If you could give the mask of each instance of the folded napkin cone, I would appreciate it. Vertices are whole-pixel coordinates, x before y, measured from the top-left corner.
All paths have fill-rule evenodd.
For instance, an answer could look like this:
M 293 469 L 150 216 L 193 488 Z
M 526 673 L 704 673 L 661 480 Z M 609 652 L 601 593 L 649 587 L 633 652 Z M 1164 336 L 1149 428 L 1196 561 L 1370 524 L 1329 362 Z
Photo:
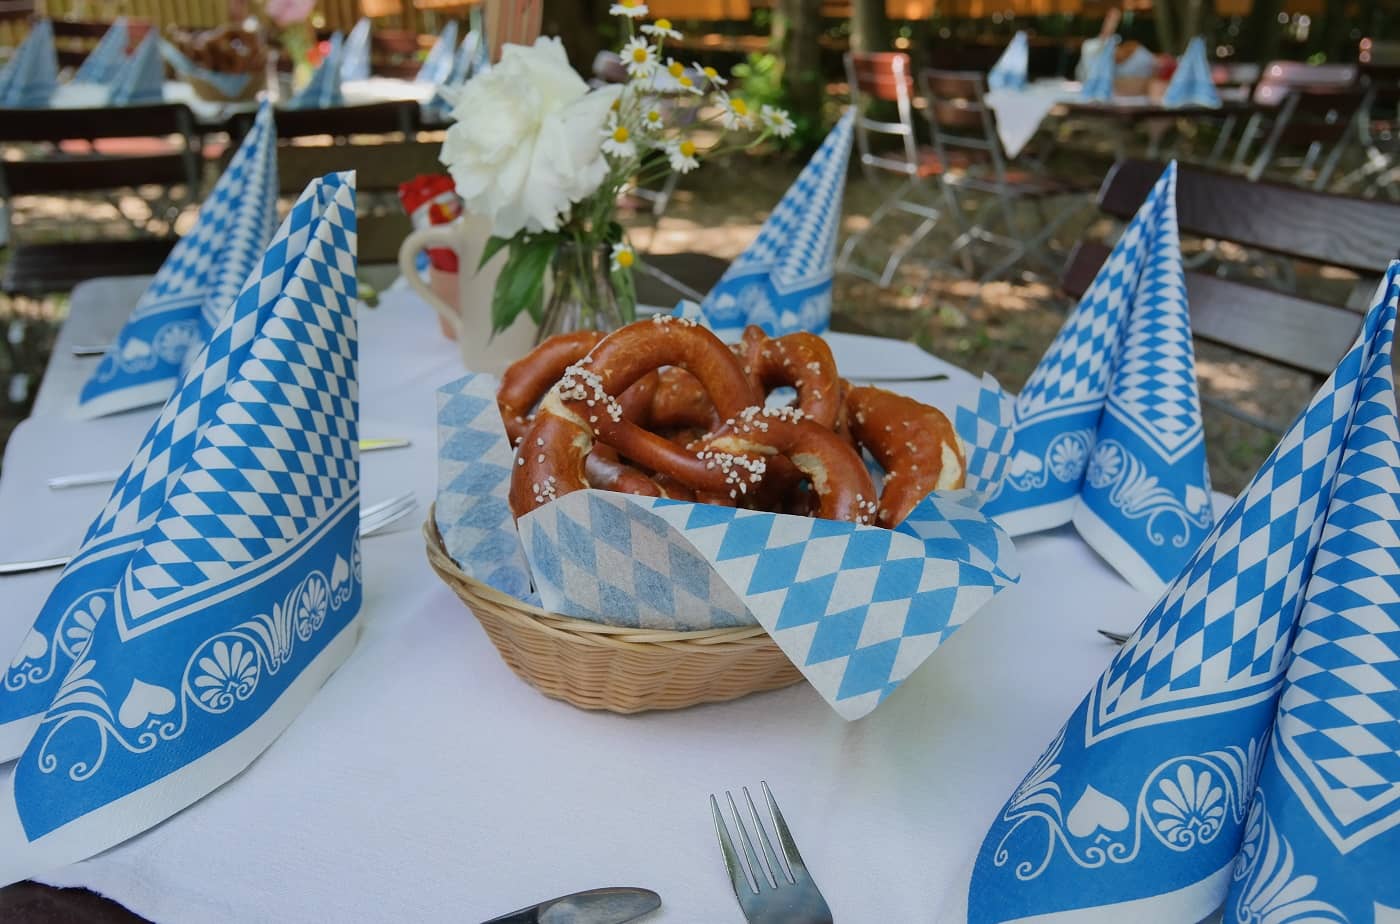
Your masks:
M 1400 263 L 1394 263 L 1365 322 L 1361 336 L 1166 593 L 1137 629 L 996 817 L 975 861 L 970 882 L 957 890 L 944 920 L 956 922 L 1065 921 L 1199 921 L 1226 901 L 1226 921 L 1384 924 L 1400 916 L 1400 772 L 1400 485 L 1400 446 L 1392 371 L 1392 348 L 1400 288 Z
M 355 645 L 360 598 L 357 358 L 354 174 L 334 174 L 314 182 L 298 200 L 236 299 L 151 428 L 5 673 L 0 698 L 0 758 L 18 757 L 12 772 L 0 779 L 0 882 L 9 882 L 87 857 L 145 830 L 238 775 L 281 732 Z

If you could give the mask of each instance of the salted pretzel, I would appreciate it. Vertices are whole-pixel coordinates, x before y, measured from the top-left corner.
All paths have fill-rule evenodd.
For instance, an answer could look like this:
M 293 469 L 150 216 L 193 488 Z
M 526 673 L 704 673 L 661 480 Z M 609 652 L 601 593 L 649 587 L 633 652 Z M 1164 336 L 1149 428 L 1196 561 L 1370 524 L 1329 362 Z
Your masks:
M 749 325 L 743 332 L 741 341 L 736 349 L 749 376 L 764 393 L 780 387 L 793 387 L 797 393 L 796 406 L 811 420 L 830 429 L 834 428 L 842 407 L 837 366 L 829 347 L 821 337 L 807 332 L 797 332 L 773 338 L 756 325 Z
M 814 515 L 822 518 L 868 524 L 874 521 L 877 505 L 877 493 L 870 475 L 857 453 L 831 429 L 809 418 L 798 408 L 749 407 L 700 443 L 699 456 L 703 459 L 743 457 L 764 460 L 775 457 L 785 458 L 807 479 L 814 499 Z
M 605 336 L 601 331 L 579 331 L 554 336 L 539 344 L 524 357 L 509 366 L 502 375 L 497 394 L 497 403 L 512 443 L 517 443 L 524 435 L 535 407 L 564 374 L 569 367 L 585 357 Z M 624 414 L 631 420 L 647 420 L 658 384 L 657 375 L 644 376 L 620 397 Z
M 942 412 L 906 396 L 868 386 L 850 388 L 846 397 L 848 417 L 852 434 L 886 471 L 875 523 L 886 528 L 892 528 L 902 522 L 917 504 L 932 491 L 962 488 L 965 482 L 965 460 L 961 444 L 951 423 Z
M 757 397 L 737 358 L 714 334 L 690 321 L 660 315 L 654 319 L 633 323 L 605 337 L 581 360 L 569 367 L 540 403 L 519 447 L 510 490 L 510 509 L 518 517 L 559 496 L 589 487 L 585 462 L 596 441 L 608 446 L 635 466 L 668 476 L 691 489 L 713 493 L 729 490 L 755 474 L 749 467 L 759 464 L 747 459 L 706 459 L 638 426 L 626 417 L 618 397 L 639 380 L 665 365 L 683 368 L 700 382 L 719 414 L 728 419 L 757 403 Z

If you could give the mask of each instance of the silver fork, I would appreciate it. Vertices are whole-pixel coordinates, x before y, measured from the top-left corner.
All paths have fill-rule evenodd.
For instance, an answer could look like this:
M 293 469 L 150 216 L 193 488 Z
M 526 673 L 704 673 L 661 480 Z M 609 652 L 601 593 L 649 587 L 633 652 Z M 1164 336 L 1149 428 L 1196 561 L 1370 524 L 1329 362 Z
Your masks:
M 362 538 L 373 535 L 400 520 L 416 507 L 416 496 L 412 493 L 406 493 L 360 509 L 359 534 Z M 0 575 L 18 574 L 66 566 L 73 556 L 61 556 L 48 559 L 0 563 Z
M 1101 628 L 1097 630 L 1099 634 L 1118 645 L 1121 646 L 1126 644 L 1130 637 L 1130 633 L 1123 633 Z
M 710 805 L 726 867 L 737 899 L 749 924 L 833 924 L 833 918 L 825 900 L 808 872 L 789 829 L 766 782 L 760 783 L 768 807 L 772 826 L 779 839 L 786 865 L 780 861 L 747 787 L 742 788 L 755 833 L 752 839 L 732 794 L 724 792 L 744 851 L 742 856 L 735 848 L 724 816 L 715 795 L 710 795 Z M 754 839 L 762 846 L 763 858 L 754 850 Z

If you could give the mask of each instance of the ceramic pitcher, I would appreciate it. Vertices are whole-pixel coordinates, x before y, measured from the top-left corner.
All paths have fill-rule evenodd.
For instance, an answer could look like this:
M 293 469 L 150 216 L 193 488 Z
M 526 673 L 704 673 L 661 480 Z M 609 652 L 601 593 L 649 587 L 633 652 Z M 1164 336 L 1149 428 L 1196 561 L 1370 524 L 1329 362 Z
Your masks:
M 490 233 L 490 222 L 484 219 L 464 214 L 453 222 L 415 230 L 406 237 L 399 251 L 400 271 L 412 288 L 439 313 L 445 334 L 456 340 L 465 365 L 470 371 L 500 374 L 506 367 L 532 349 L 537 326 L 527 312 L 522 312 L 509 328 L 491 337 L 491 303 L 496 281 L 507 255 L 504 249 L 478 272 L 476 268 Z M 457 254 L 460 271 L 454 274 L 433 269 L 431 279 L 421 277 L 416 264 L 418 253 L 429 248 L 449 248 Z

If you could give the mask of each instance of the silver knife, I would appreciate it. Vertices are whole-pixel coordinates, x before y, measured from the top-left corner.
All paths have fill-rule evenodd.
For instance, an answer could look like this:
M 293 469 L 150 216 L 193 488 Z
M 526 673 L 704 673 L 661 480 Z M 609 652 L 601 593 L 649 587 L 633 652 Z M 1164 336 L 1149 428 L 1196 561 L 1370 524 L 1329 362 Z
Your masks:
M 482 924 L 624 924 L 638 919 L 661 907 L 661 898 L 657 893 L 644 889 L 628 887 L 590 889 L 546 901 L 487 921 Z

